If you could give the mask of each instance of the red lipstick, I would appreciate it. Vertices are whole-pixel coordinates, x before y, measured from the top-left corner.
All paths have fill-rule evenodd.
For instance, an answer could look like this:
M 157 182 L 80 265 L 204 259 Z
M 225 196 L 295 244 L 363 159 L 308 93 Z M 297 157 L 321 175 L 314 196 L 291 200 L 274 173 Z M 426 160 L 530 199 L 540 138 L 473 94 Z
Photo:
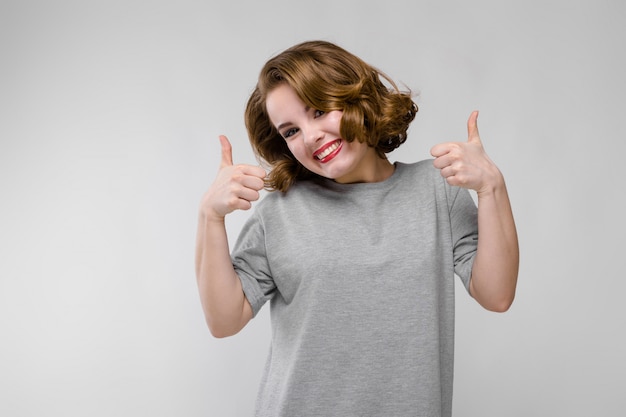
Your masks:
M 335 157 L 340 151 L 342 147 L 342 142 L 340 138 L 336 140 L 328 143 L 317 150 L 313 153 L 313 157 L 322 163 L 326 163 Z

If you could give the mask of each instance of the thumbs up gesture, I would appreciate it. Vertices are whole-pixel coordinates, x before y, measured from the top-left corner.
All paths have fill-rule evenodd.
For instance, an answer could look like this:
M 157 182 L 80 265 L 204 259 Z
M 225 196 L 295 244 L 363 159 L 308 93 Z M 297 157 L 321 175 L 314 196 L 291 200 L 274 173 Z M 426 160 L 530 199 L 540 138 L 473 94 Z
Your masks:
M 251 203 L 261 198 L 259 192 L 264 186 L 264 179 L 267 173 L 262 167 L 242 164 L 237 165 L 233 164 L 232 147 L 226 136 L 219 136 L 222 154 L 220 166 L 217 177 L 202 199 L 201 210 L 207 217 L 218 220 L 222 220 L 228 214 L 238 209 L 247 210 L 251 208 Z
M 487 155 L 484 149 L 479 135 L 477 123 L 478 111 L 473 111 L 470 116 L 467 123 L 468 133 L 468 142 L 451 142 L 439 144 L 431 148 L 431 155 L 436 158 L 433 163 L 436 168 L 440 169 L 441 174 L 450 185 L 471 189 L 476 191 L 479 195 L 492 189 L 498 182 L 503 180 L 500 171 Z

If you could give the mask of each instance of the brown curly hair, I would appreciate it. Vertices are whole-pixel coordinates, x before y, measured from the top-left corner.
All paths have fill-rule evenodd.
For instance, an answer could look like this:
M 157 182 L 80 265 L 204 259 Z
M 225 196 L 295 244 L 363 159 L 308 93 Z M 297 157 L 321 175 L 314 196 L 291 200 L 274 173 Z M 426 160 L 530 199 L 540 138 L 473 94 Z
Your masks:
M 413 120 L 418 110 L 409 91 L 401 92 L 392 80 L 383 73 L 337 45 L 324 41 L 310 41 L 293 46 L 268 61 L 262 68 L 257 85 L 248 101 L 245 112 L 245 122 L 251 144 L 257 156 L 268 164 L 271 170 L 266 180 L 266 188 L 285 192 L 296 180 L 313 179 L 319 177 L 301 165 L 291 153 L 284 139 L 270 121 L 266 109 L 266 95 L 279 85 L 285 83 L 292 87 L 303 102 L 312 108 L 326 112 L 337 110 L 343 111 L 340 127 L 340 133 L 343 139 L 349 142 L 356 140 L 374 148 L 380 157 L 385 158 L 384 154 L 392 151 L 405 142 L 409 125 Z M 383 79 L 390 85 L 385 86 Z

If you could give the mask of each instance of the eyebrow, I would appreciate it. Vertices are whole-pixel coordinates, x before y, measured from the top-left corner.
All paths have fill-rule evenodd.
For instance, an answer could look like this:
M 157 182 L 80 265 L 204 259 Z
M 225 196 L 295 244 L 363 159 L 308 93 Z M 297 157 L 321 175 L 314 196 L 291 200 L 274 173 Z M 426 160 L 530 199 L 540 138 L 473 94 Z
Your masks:
M 287 122 L 283 123 L 276 127 L 277 130 L 279 131 L 283 129 L 283 128 L 288 126 L 292 124 L 291 122 Z
M 285 122 L 275 127 L 279 131 L 285 127 L 289 126 L 293 124 L 292 122 Z M 304 111 L 306 113 L 308 113 L 311 108 L 310 106 L 306 105 L 305 104 Z

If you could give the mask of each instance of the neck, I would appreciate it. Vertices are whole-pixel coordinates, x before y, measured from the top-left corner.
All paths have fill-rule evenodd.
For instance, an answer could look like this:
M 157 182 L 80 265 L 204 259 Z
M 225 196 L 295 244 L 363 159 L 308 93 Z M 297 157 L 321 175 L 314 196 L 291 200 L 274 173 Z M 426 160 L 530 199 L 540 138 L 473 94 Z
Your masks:
M 380 157 L 376 154 L 372 152 L 370 157 L 371 161 L 364 165 L 368 167 L 366 170 L 361 169 L 357 176 L 350 178 L 337 179 L 334 181 L 341 183 L 372 183 L 385 181 L 387 179 L 392 176 L 395 170 L 395 166 L 385 157 Z

